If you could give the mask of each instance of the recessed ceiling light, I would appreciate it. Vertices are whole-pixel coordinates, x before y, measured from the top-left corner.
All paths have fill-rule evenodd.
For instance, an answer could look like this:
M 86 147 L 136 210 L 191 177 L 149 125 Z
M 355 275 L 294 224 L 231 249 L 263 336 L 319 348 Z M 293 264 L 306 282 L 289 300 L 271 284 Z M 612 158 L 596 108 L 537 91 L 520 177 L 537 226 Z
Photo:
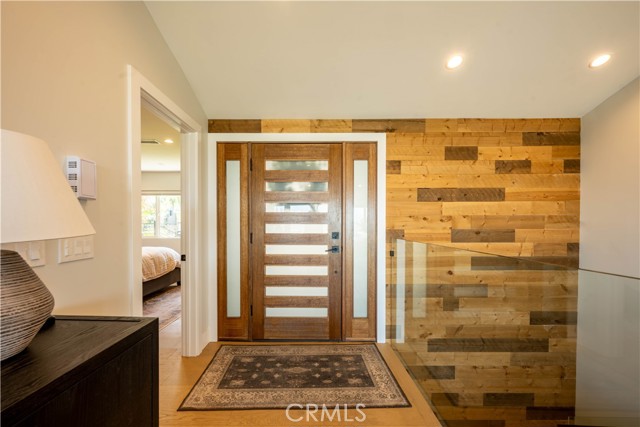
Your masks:
M 609 54 L 602 54 L 597 57 L 590 62 L 589 65 L 590 68 L 597 68 L 605 64 L 611 59 L 611 55 Z
M 448 59 L 446 66 L 447 69 L 454 69 L 458 67 L 462 64 L 463 60 L 462 56 L 458 55 L 455 55 Z
M 168 144 L 172 144 L 175 142 L 171 139 L 165 139 L 164 142 Z

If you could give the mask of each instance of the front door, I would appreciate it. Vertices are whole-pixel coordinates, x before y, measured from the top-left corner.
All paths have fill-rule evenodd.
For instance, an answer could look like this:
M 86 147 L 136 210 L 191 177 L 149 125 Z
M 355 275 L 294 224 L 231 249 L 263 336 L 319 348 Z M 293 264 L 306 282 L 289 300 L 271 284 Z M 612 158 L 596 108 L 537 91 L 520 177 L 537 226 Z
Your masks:
M 342 232 L 342 144 L 321 144 L 251 144 L 251 215 L 252 301 L 252 338 L 257 339 L 298 339 L 341 340 Z

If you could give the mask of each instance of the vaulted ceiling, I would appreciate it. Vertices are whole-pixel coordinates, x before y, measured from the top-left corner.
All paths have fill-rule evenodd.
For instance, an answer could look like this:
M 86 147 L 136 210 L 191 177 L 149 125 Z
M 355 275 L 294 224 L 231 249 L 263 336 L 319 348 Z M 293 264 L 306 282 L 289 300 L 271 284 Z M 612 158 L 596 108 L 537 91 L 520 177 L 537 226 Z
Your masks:
M 639 75 L 640 11 L 638 2 L 246 2 L 202 2 L 147 1 L 147 7 L 210 118 L 303 118 L 580 117 Z M 604 51 L 613 55 L 611 61 L 600 69 L 589 69 L 588 62 Z M 448 56 L 460 53 L 465 60 L 457 70 L 447 70 L 444 66 Z

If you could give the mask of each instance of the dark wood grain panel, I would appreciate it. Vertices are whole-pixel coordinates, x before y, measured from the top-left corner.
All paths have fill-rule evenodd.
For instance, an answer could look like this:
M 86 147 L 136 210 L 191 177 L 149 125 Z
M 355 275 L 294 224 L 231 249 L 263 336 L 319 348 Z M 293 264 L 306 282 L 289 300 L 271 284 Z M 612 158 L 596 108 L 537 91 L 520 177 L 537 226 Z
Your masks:
M 549 339 L 509 338 L 502 339 L 500 338 L 433 338 L 427 340 L 428 344 L 428 351 L 433 352 L 549 352 Z
M 478 146 L 445 146 L 445 160 L 478 160 Z
M 209 133 L 261 133 L 261 120 L 233 120 L 211 119 L 208 122 L 208 129 Z
M 330 198 L 328 192 L 264 192 L 264 202 L 329 202 Z
M 286 182 L 296 181 L 311 182 L 326 182 L 329 178 L 329 174 L 327 170 L 306 170 L 302 171 L 290 170 L 265 170 L 264 175 L 265 181 Z
M 277 234 L 264 234 L 264 243 L 267 244 L 329 244 L 330 242 L 326 234 Z
M 510 174 L 531 173 L 531 160 L 495 160 L 495 174 Z
M 328 306 L 328 297 L 293 296 L 266 296 L 264 301 L 265 307 L 310 307 L 319 308 Z
M 324 287 L 328 286 L 329 281 L 328 276 L 299 276 L 292 275 L 288 276 L 264 276 L 264 286 L 301 286 Z
M 544 215 L 474 215 L 470 217 L 470 228 L 487 229 L 544 229 L 547 219 Z
M 534 393 L 483 393 L 483 406 L 533 406 L 535 397 Z
M 264 219 L 265 223 L 270 224 L 282 223 L 289 224 L 326 224 L 328 220 L 328 213 L 318 213 L 314 212 L 308 213 L 276 212 L 269 212 L 264 214 Z
M 328 255 L 265 255 L 264 260 L 265 265 L 284 265 L 313 266 L 322 266 L 327 265 Z
M 523 132 L 523 146 L 547 146 L 570 145 L 580 145 L 580 132 Z
M 578 159 L 564 159 L 564 173 L 580 173 L 580 160 Z
M 311 339 L 326 340 L 329 335 L 329 318 L 290 318 L 264 317 L 264 339 Z
M 420 133 L 425 132 L 425 119 L 400 119 L 382 120 L 354 119 L 352 122 L 352 132 L 380 132 L 393 133 L 397 132 L 412 133 Z
M 505 188 L 417 188 L 417 202 L 448 202 L 471 201 L 505 201 Z
M 530 314 L 530 325 L 577 325 L 577 312 L 573 311 L 532 311 Z
M 386 163 L 386 173 L 389 174 L 400 174 L 401 172 L 401 161 L 399 160 L 387 160 Z
M 578 257 L 579 255 L 579 243 L 575 242 L 570 242 L 566 244 L 567 250 L 567 255 L 573 257 Z
M 459 310 L 459 307 L 460 303 L 459 298 L 451 297 L 445 297 L 447 298 L 443 298 L 443 311 L 447 312 L 448 311 L 455 311 Z
M 437 379 L 441 380 L 450 379 L 455 379 L 455 366 L 439 366 L 419 365 L 407 366 L 407 367 L 413 377 L 419 380 Z
M 515 229 L 451 229 L 451 242 L 515 242 Z
M 458 406 L 459 398 L 459 393 L 431 393 L 430 399 L 433 405 L 438 406 Z
M 575 407 L 536 407 L 532 406 L 526 408 L 526 420 L 562 420 L 571 419 L 575 418 Z

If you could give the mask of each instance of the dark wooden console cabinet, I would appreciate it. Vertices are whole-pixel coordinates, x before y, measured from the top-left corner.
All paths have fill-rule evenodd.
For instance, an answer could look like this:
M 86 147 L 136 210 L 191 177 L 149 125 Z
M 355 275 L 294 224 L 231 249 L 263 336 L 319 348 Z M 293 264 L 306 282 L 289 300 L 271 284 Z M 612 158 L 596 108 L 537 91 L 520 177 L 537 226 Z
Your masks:
M 158 342 L 158 320 L 154 318 L 98 317 L 59 316 L 54 324 L 40 332 L 25 351 L 2 362 L 1 369 L 1 423 L 2 427 L 17 426 L 103 426 L 132 427 L 155 426 L 159 425 Z

